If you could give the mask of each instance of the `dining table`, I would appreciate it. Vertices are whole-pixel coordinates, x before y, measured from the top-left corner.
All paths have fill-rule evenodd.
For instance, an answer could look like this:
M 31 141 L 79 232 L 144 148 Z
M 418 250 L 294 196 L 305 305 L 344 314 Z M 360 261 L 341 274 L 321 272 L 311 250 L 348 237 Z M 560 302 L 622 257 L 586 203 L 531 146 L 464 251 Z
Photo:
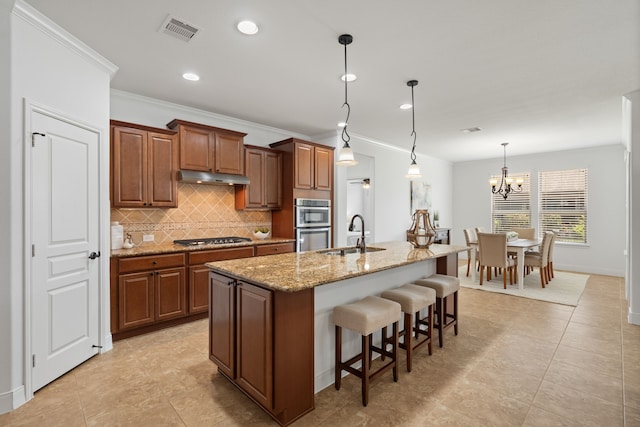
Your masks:
M 542 242 L 542 239 L 516 239 L 511 241 L 507 241 L 507 251 L 516 253 L 517 271 L 516 283 L 519 289 L 524 289 L 524 261 L 525 251 L 540 246 Z M 476 250 L 471 250 L 471 265 L 475 267 L 472 270 L 472 281 L 476 282 Z M 474 248 L 478 248 L 478 241 L 470 242 L 469 245 Z

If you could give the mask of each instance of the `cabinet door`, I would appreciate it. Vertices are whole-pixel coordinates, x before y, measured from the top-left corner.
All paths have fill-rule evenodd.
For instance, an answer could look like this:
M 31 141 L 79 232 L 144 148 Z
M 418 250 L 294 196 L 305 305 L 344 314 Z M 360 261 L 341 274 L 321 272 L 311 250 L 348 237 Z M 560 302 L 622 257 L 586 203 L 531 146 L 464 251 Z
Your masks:
M 154 272 L 142 272 L 139 273 L 120 275 L 119 280 L 119 304 L 118 308 L 119 330 L 131 328 L 153 323 L 155 319 L 154 302 Z
M 250 180 L 250 184 L 248 184 L 244 190 L 245 192 L 245 208 L 263 208 L 266 206 L 264 194 L 264 188 L 263 180 L 265 179 L 264 156 L 264 152 L 260 150 L 250 149 L 246 149 L 245 160 L 246 173 Z
M 232 379 L 236 378 L 235 361 L 235 291 L 234 280 L 218 274 L 211 272 L 209 276 L 209 307 L 209 350 L 210 358 L 218 367 L 220 371 Z
M 208 282 L 210 269 L 202 264 L 198 266 L 193 266 L 189 267 L 189 283 L 188 290 L 189 297 L 188 310 L 191 314 L 196 313 L 208 311 L 209 298 L 208 291 L 209 293 Z
M 282 202 L 282 157 L 280 153 L 266 152 L 264 154 L 265 175 L 263 189 L 264 187 L 264 199 L 265 203 L 268 208 L 278 209 L 281 208 Z
M 156 320 L 165 320 L 183 316 L 187 314 L 186 303 L 185 274 L 185 267 L 180 268 L 161 270 L 155 272 L 155 286 Z
M 333 168 L 333 150 L 321 148 L 322 147 L 315 147 L 314 188 L 320 190 L 332 190 Z
M 167 135 L 152 133 L 148 133 L 148 140 L 149 161 L 148 176 L 148 185 L 149 205 L 156 207 L 177 207 L 177 186 L 176 171 L 178 152 L 177 141 L 177 137 Z
M 139 129 L 113 126 L 112 131 L 112 207 L 137 207 L 146 206 L 147 198 L 148 161 L 147 144 L 147 132 Z
M 300 189 L 313 189 L 314 183 L 314 169 L 313 146 L 301 143 L 295 143 L 294 162 L 295 162 L 294 169 L 294 187 Z
M 239 386 L 265 408 L 271 409 L 273 402 L 273 343 L 272 292 L 262 288 L 242 282 L 238 282 L 236 295 L 237 299 L 236 304 L 237 339 L 236 346 L 236 381 Z
M 214 163 L 213 157 L 215 144 L 215 134 L 211 131 L 204 129 L 180 125 L 180 169 L 199 171 L 213 171 Z
M 215 137 L 215 172 L 219 173 L 236 174 L 240 175 L 244 173 L 243 162 L 243 138 L 235 135 L 216 132 Z

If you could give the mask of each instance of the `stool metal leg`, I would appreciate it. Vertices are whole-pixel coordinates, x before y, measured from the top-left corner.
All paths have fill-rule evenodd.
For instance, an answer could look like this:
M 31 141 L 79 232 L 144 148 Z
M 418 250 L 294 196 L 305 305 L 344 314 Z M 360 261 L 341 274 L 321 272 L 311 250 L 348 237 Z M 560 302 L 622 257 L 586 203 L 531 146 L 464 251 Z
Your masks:
M 413 352 L 412 335 L 412 315 L 408 313 L 404 313 L 404 333 L 403 331 L 404 343 L 405 349 L 407 353 L 407 371 L 411 373 L 412 367 L 412 356 Z
M 368 401 L 368 397 L 370 378 L 369 370 L 371 358 L 370 355 L 370 339 L 371 335 L 367 336 L 362 336 L 362 398 L 363 406 L 367 407 Z
M 335 386 L 336 390 L 339 390 L 341 386 L 341 381 L 342 363 L 341 359 L 342 329 L 340 326 L 335 326 Z
M 397 320 L 393 325 L 393 348 L 392 352 L 394 361 L 393 374 L 394 382 L 398 382 L 398 369 L 399 361 L 398 363 L 399 333 L 398 331 L 399 327 L 399 323 Z M 410 338 L 410 329 L 408 335 Z

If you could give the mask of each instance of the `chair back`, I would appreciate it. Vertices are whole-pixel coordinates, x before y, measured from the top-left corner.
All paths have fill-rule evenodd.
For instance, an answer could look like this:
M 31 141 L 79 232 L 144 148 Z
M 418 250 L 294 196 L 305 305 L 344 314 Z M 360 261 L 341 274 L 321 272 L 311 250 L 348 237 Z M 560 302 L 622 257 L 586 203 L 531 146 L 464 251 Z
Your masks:
M 505 233 L 486 233 L 480 232 L 477 233 L 479 250 L 480 265 L 495 267 L 508 267 L 507 252 L 507 237 Z
M 528 239 L 530 240 L 535 239 L 535 228 L 512 228 L 512 231 L 517 232 L 520 239 Z
M 551 232 L 553 233 L 549 247 L 548 258 L 548 262 L 553 262 L 553 250 L 556 238 L 556 234 L 555 232 Z
M 548 231 L 544 233 L 540 252 L 542 259 L 542 265 L 547 265 L 548 263 L 550 250 L 554 237 L 554 232 Z
M 465 238 L 466 245 L 468 246 L 472 243 L 476 243 L 477 241 L 477 236 L 475 230 L 471 228 L 468 228 L 463 230 Z
M 486 232 L 485 227 L 475 227 L 475 230 L 476 234 L 482 232 Z

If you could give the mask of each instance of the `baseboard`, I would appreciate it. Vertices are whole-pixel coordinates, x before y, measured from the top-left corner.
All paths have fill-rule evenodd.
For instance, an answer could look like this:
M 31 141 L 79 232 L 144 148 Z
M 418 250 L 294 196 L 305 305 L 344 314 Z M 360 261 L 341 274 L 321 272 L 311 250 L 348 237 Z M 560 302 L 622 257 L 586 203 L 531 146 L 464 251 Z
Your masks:
M 0 394 L 0 414 L 6 413 L 18 408 L 26 402 L 24 385 L 17 388 L 17 389 Z
M 628 314 L 628 321 L 630 324 L 639 325 L 640 325 L 640 313 L 636 313 L 629 311 Z
M 103 337 L 102 343 L 102 347 L 100 350 L 100 354 L 107 352 L 113 349 L 113 344 L 112 337 L 111 333 L 108 333 L 107 335 Z

